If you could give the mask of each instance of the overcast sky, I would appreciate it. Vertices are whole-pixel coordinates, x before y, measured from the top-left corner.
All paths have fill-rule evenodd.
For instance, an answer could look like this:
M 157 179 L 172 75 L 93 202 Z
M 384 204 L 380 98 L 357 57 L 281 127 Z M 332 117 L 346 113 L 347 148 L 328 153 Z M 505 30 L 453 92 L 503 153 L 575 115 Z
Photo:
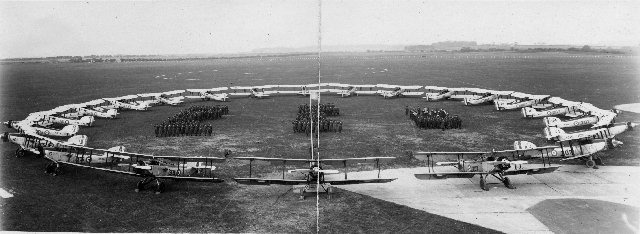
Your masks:
M 522 1 L 396 1 L 282 0 L 246 0 L 242 1 L 132 1 L 110 2 L 99 1 L 33 2 L 0 2 L 0 58 L 69 55 L 111 54 L 163 54 L 247 52 L 257 48 L 282 47 L 306 47 L 318 45 L 320 16 L 321 11 L 321 41 L 323 45 L 402 44 L 428 44 L 439 41 L 454 40 L 476 41 L 480 43 L 559 44 L 577 44 L 640 45 L 640 6 L 640 1 Z

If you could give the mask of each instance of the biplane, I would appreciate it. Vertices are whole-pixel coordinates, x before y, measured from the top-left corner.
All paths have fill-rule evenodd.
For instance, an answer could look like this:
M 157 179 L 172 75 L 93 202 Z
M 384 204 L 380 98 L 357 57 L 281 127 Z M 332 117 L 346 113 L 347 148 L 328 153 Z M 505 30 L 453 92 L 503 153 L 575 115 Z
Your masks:
M 489 103 L 499 99 L 502 97 L 510 95 L 514 91 L 497 91 L 491 90 L 477 89 L 473 92 L 475 92 L 481 95 L 479 97 L 471 98 L 464 98 L 463 101 L 465 105 L 477 105 Z
M 623 145 L 623 143 L 613 138 L 606 138 L 608 139 L 596 140 L 571 141 L 559 142 L 559 145 L 547 146 L 539 147 L 530 142 L 524 141 L 518 141 L 514 142 L 514 150 L 519 158 L 523 159 L 536 158 L 561 158 L 561 161 L 567 160 L 578 159 L 585 161 L 587 167 L 597 169 L 597 165 L 603 165 L 602 160 L 597 154 L 599 152 L 617 147 Z
M 525 107 L 521 109 L 522 113 L 525 118 L 536 118 L 552 116 L 561 115 L 566 115 L 570 117 L 578 116 L 579 111 L 578 107 L 579 103 L 577 102 L 570 101 L 557 97 L 551 97 L 546 101 L 554 105 L 550 108 L 544 109 L 539 110 L 535 108 L 531 107 Z
M 627 122 L 625 123 L 613 124 L 608 127 L 583 131 L 570 132 L 568 133 L 563 130 L 559 128 L 553 127 L 544 127 L 544 133 L 547 140 L 561 141 L 565 141 L 587 139 L 604 139 L 611 138 L 628 130 L 631 130 L 638 125 L 637 123 Z
M 78 125 L 67 125 L 61 129 L 44 128 L 32 126 L 35 123 L 30 120 L 26 119 L 21 121 L 14 121 L 10 120 L 4 123 L 7 127 L 15 129 L 21 132 L 28 133 L 35 135 L 41 135 L 61 137 L 67 137 L 74 136 L 79 130 Z
M 443 100 L 449 98 L 450 98 L 454 91 L 450 91 L 449 88 L 444 87 L 432 86 L 424 86 L 424 89 L 427 90 L 422 98 L 427 99 L 427 101 L 436 101 Z
M 596 116 L 583 116 L 585 117 L 580 117 L 569 119 L 565 121 L 563 121 L 559 118 L 555 117 L 544 117 L 543 119 L 544 124 L 545 122 L 546 127 L 565 128 L 576 127 L 580 126 L 596 124 L 598 122 L 599 118 Z
M 494 103 L 497 110 L 512 110 L 525 107 L 532 106 L 541 102 L 542 102 L 551 96 L 547 95 L 534 95 L 517 92 L 515 92 L 509 95 L 516 99 L 505 99 L 495 100 Z M 541 107 L 545 107 L 548 105 L 544 105 Z
M 391 90 L 379 90 L 380 95 L 384 97 L 386 100 L 386 98 L 407 97 L 412 97 L 410 96 L 417 97 L 421 96 L 425 93 L 424 92 L 416 91 L 422 88 L 422 86 L 402 86 L 392 85 L 382 84 L 378 84 L 377 87 L 382 88 L 393 89 Z
M 233 159 L 245 160 L 249 160 L 249 177 L 245 178 L 234 178 L 236 182 L 241 184 L 256 185 L 269 185 L 273 184 L 286 185 L 293 185 L 297 192 L 301 194 L 300 198 L 304 200 L 305 194 L 319 192 L 328 193 L 332 192 L 332 185 L 342 185 L 368 183 L 386 183 L 394 180 L 397 178 L 380 178 L 380 160 L 386 160 L 395 159 L 395 157 L 374 157 L 356 158 L 334 159 L 322 159 L 318 160 L 312 159 L 295 159 L 277 158 L 255 157 L 236 157 Z M 348 174 L 346 170 L 347 166 L 347 162 L 375 162 L 378 172 L 378 178 L 366 179 L 348 179 Z M 253 161 L 279 162 L 282 163 L 282 179 L 269 179 L 253 177 L 252 170 L 252 165 Z M 344 179 L 335 180 L 333 179 L 325 179 L 325 175 L 337 174 L 341 173 L 337 170 L 332 170 L 322 169 L 327 165 L 341 165 L 345 168 Z M 288 170 L 288 173 L 300 173 L 304 179 L 289 179 L 285 177 L 285 173 L 287 165 L 292 165 L 308 164 L 310 167 L 301 169 L 297 168 Z
M 337 95 L 341 95 L 341 97 L 348 97 L 362 95 L 368 94 L 367 95 L 377 94 L 378 92 L 376 89 L 375 91 L 372 89 L 378 87 L 375 85 L 357 85 L 339 84 L 335 84 L 333 85 L 337 87 L 342 89 L 336 89 L 335 92 Z M 369 90 L 363 90 L 363 88 L 369 88 Z
M 445 179 L 449 177 L 464 178 L 471 178 L 477 175 L 480 176 L 480 188 L 488 192 L 488 189 L 486 178 L 490 175 L 502 182 L 507 188 L 512 189 L 516 188 L 507 176 L 525 174 L 530 175 L 535 174 L 552 173 L 561 166 L 547 166 L 523 169 L 521 164 L 527 164 L 527 161 L 515 161 L 516 151 L 494 151 L 492 152 L 415 152 L 414 157 L 419 160 L 427 161 L 428 173 L 414 174 L 416 178 L 421 180 L 438 179 Z M 443 166 L 455 166 L 459 170 L 456 172 L 436 172 L 434 165 Z M 435 158 L 446 159 L 457 156 L 457 161 L 453 162 L 435 162 Z M 470 157 L 475 157 L 475 159 L 469 161 L 465 160 L 465 156 Z M 511 161 L 507 155 L 511 155 L 512 159 Z
M 1 137 L 3 142 L 9 142 L 18 145 L 18 147 L 15 152 L 15 157 L 22 157 L 29 153 L 39 156 L 44 156 L 43 147 L 58 147 L 62 145 L 70 145 L 85 146 L 87 142 L 88 138 L 86 135 L 77 135 L 70 138 L 64 142 L 33 134 L 27 133 L 12 133 L 4 132 Z
M 136 185 L 135 191 L 138 192 L 153 186 L 157 195 L 158 194 L 165 191 L 165 185 L 163 181 L 167 179 L 175 180 L 219 183 L 224 181 L 216 177 L 213 172 L 216 168 L 213 164 L 225 161 L 225 158 L 217 157 L 192 157 L 170 156 L 157 156 L 126 152 L 124 147 L 115 147 L 108 149 L 97 149 L 85 147 L 68 145 L 61 145 L 57 147 L 44 147 L 44 157 L 52 162 L 47 166 L 45 171 L 53 175 L 57 175 L 61 173 L 61 165 L 67 165 L 76 167 L 93 169 L 111 173 L 115 173 L 133 176 L 144 177 Z
M 182 104 L 184 101 L 184 96 L 179 96 L 173 97 L 169 96 L 174 93 L 178 93 L 185 92 L 182 90 L 177 90 L 175 91 L 163 93 L 153 93 L 139 94 L 138 96 L 148 100 L 137 101 L 141 104 L 146 103 L 147 105 L 158 104 L 169 105 L 176 106 Z
M 226 87 L 219 87 L 221 88 L 203 89 L 187 89 L 186 91 L 192 94 L 192 95 L 185 96 L 183 97 L 190 98 L 199 98 L 205 101 L 207 101 L 211 100 L 225 102 L 229 98 L 229 94 L 225 93 L 220 93 L 220 91 L 223 91 L 229 89 Z
M 126 96 L 115 98 L 105 98 L 103 99 L 109 103 L 109 105 L 103 106 L 102 107 L 102 108 L 109 109 L 125 109 L 143 111 L 145 111 L 151 106 L 147 103 L 138 103 L 132 100 L 139 98 L 138 97 L 137 95 L 128 95 L 130 96 Z

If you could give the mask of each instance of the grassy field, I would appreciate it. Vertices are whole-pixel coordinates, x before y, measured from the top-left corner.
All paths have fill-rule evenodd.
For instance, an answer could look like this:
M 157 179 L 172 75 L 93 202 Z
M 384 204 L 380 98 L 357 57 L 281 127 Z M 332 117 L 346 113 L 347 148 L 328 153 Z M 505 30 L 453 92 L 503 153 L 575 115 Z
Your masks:
M 2 188 L 14 194 L 13 198 L 0 200 L 3 230 L 40 231 L 137 232 L 316 232 L 315 199 L 301 201 L 284 186 L 245 186 L 237 184 L 230 178 L 249 175 L 247 162 L 234 160 L 218 165 L 218 174 L 228 182 L 217 184 L 209 184 L 169 182 L 169 191 L 162 195 L 132 192 L 137 179 L 69 167 L 64 175 L 53 177 L 43 174 L 45 161 L 41 159 L 12 157 L 13 145 L 2 144 Z M 322 57 L 321 81 L 372 85 L 377 83 L 458 87 L 477 87 L 559 96 L 569 100 L 589 102 L 605 110 L 619 104 L 640 102 L 640 74 L 636 58 L 559 54 L 512 54 L 484 53 L 462 54 L 333 54 Z M 305 84 L 317 82 L 318 62 L 311 57 L 302 56 L 293 58 L 229 59 L 189 62 L 98 64 L 24 64 L 2 65 L 1 120 L 24 118 L 30 112 L 50 109 L 60 105 L 113 96 L 191 88 L 209 88 L 222 86 L 276 84 Z M 498 112 L 488 105 L 470 107 L 451 101 L 426 103 L 419 99 L 384 99 L 372 96 L 345 98 L 324 95 L 321 101 L 335 103 L 341 110 L 340 120 L 344 122 L 344 132 L 321 134 L 320 156 L 331 158 L 375 156 L 394 156 L 399 158 L 383 167 L 415 167 L 421 164 L 407 156 L 406 151 L 427 150 L 433 151 L 510 149 L 514 140 L 527 140 L 539 145 L 549 144 L 542 137 L 543 121 L 523 119 L 518 111 Z M 223 150 L 230 149 L 234 156 L 252 156 L 306 158 L 310 139 L 303 134 L 293 134 L 291 122 L 295 117 L 298 105 L 307 103 L 308 99 L 293 96 L 261 99 L 233 99 L 227 103 L 231 113 L 222 120 L 212 121 L 214 137 L 153 137 L 153 125 L 191 105 L 214 105 L 220 103 L 192 101 L 181 107 L 155 107 L 146 112 L 124 112 L 116 120 L 98 120 L 95 127 L 81 129 L 81 134 L 89 135 L 89 146 L 103 148 L 124 144 L 128 151 L 161 155 L 201 155 L 220 156 Z M 341 190 L 331 200 L 321 199 L 320 227 L 325 232 L 493 232 L 487 229 Z M 405 105 L 441 108 L 462 117 L 464 127 L 460 130 L 418 130 L 404 114 Z M 635 130 L 618 138 L 625 143 L 624 147 L 606 152 L 605 163 L 612 165 L 639 165 L 640 134 Z M 274 166 L 258 165 L 260 176 L 275 175 Z M 638 121 L 638 115 L 624 112 L 617 121 Z M 371 165 L 353 165 L 358 169 L 372 169 Z

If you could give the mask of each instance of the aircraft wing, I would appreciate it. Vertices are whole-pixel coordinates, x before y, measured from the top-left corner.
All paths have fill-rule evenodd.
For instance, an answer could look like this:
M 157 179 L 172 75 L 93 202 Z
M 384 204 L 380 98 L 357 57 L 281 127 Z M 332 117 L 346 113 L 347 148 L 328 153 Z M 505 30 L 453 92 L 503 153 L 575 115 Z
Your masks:
M 154 176 L 147 174 L 142 174 L 130 171 L 126 171 L 107 168 L 99 167 L 92 166 L 88 165 L 62 161 L 57 161 L 45 156 L 46 159 L 62 164 L 78 167 L 92 169 L 112 173 L 114 173 L 132 176 L 145 177 L 153 177 L 161 179 L 166 179 L 186 181 L 203 182 L 211 182 L 218 183 L 225 181 L 219 178 L 205 177 L 191 177 L 169 176 Z
M 413 155 L 416 159 L 425 161 L 428 160 L 433 157 L 437 157 L 458 156 L 478 156 L 491 153 L 492 152 L 431 152 L 417 151 L 419 152 L 414 152 Z
M 332 185 L 348 185 L 353 184 L 372 183 L 386 183 L 391 182 L 397 179 L 397 178 L 388 178 L 382 179 L 379 178 L 375 179 L 365 179 L 345 180 L 325 180 L 325 183 L 329 183 Z
M 372 157 L 354 158 L 332 159 L 319 159 L 321 160 L 313 159 L 300 159 L 278 158 L 256 157 L 234 157 L 233 159 L 245 160 L 249 160 L 272 161 L 278 161 L 283 162 L 281 161 L 290 162 L 315 162 L 319 161 L 322 163 L 340 162 L 351 161 L 369 161 L 384 160 L 395 159 L 395 157 Z
M 480 175 L 489 174 L 486 172 L 435 172 L 433 173 L 414 174 L 414 176 L 418 179 L 422 180 L 439 179 L 445 179 L 450 177 L 455 178 L 471 178 L 475 176 L 476 175 Z
M 269 185 L 273 184 L 286 185 L 294 185 L 303 184 L 307 182 L 306 180 L 298 180 L 276 179 L 272 179 L 252 178 L 234 178 L 235 181 L 240 184 L 255 185 Z
M 548 166 L 550 167 L 546 167 L 534 168 L 526 169 L 510 170 L 504 171 L 504 175 L 516 175 L 525 174 L 529 175 L 534 174 L 539 174 L 550 173 L 555 171 L 562 166 Z

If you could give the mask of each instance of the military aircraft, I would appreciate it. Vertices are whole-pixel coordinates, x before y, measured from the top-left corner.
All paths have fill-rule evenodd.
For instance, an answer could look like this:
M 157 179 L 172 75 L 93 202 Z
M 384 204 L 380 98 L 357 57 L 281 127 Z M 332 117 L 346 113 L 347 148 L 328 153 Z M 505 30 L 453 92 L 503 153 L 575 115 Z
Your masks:
M 627 122 L 625 123 L 614 124 L 607 127 L 602 128 L 583 131 L 571 132 L 567 133 L 563 130 L 559 128 L 553 127 L 545 127 L 544 129 L 545 137 L 549 140 L 560 141 L 564 141 L 586 139 L 602 139 L 611 138 L 628 130 L 631 130 L 638 125 L 637 123 Z
M 177 90 L 175 91 L 163 93 L 153 93 L 139 94 L 138 96 L 142 98 L 152 98 L 148 100 L 138 101 L 138 103 L 142 104 L 146 103 L 147 105 L 156 104 L 162 104 L 176 106 L 182 104 L 184 101 L 184 96 L 170 97 L 171 93 L 184 92 L 183 90 Z
M 77 133 L 79 129 L 78 125 L 68 125 L 59 130 L 58 129 L 44 128 L 32 126 L 34 123 L 33 121 L 26 119 L 28 120 L 16 121 L 8 121 L 3 123 L 8 127 L 15 129 L 19 131 L 36 135 L 41 135 L 61 137 L 68 137 L 73 136 Z
M 539 147 L 532 143 L 527 141 L 514 141 L 514 150 L 510 152 L 515 152 L 518 158 L 524 159 L 535 158 L 561 158 L 562 161 L 566 160 L 579 159 L 584 160 L 587 167 L 597 169 L 597 165 L 603 165 L 601 158 L 596 154 L 602 151 L 623 145 L 623 143 L 613 138 L 606 138 L 608 139 L 593 140 L 573 141 L 559 142 L 559 145 L 547 146 Z
M 192 157 L 170 156 L 157 156 L 126 152 L 124 147 L 115 147 L 108 149 L 97 149 L 85 147 L 68 145 L 63 145 L 56 147 L 48 147 L 44 148 L 44 157 L 52 162 L 46 168 L 45 172 L 55 175 L 61 174 L 61 165 L 65 165 L 98 170 L 106 172 L 115 173 L 133 176 L 144 177 L 136 185 L 135 191 L 138 192 L 147 188 L 155 185 L 155 193 L 158 194 L 165 191 L 164 179 L 203 182 L 210 182 L 219 183 L 224 181 L 214 176 L 213 172 L 216 168 L 213 163 L 224 162 L 226 158 L 216 157 Z
M 513 92 L 515 93 L 509 94 L 517 99 L 509 100 L 498 100 L 494 101 L 495 106 L 497 110 L 512 110 L 529 106 L 539 103 L 545 100 L 551 96 L 547 95 L 534 95 L 523 93 Z M 542 107 L 546 107 L 548 105 L 542 105 Z
M 18 147 L 15 152 L 15 157 L 22 157 L 29 153 L 40 156 L 43 156 L 43 147 L 58 147 L 64 145 L 70 145 L 85 146 L 87 142 L 88 137 L 85 135 L 77 135 L 70 138 L 64 142 L 41 136 L 29 133 L 12 133 L 4 132 L 1 137 L 3 142 L 9 142 L 18 145 Z
M 448 90 L 450 89 L 445 87 L 431 86 L 425 86 L 424 89 L 426 89 L 425 95 L 426 96 L 422 98 L 428 101 L 432 101 L 443 100 L 451 97 L 451 95 L 455 92 Z
M 537 174 L 550 173 L 558 169 L 561 166 L 548 166 L 522 169 L 522 164 L 526 164 L 528 161 L 520 161 L 510 160 L 505 156 L 497 156 L 508 152 L 495 152 L 415 152 L 414 157 L 419 160 L 426 161 L 429 169 L 428 173 L 414 174 L 417 179 L 425 180 L 434 179 L 445 179 L 449 177 L 466 178 L 471 178 L 476 175 L 480 175 L 480 187 L 487 192 L 489 188 L 485 179 L 490 175 L 501 181 L 507 188 L 515 189 L 511 181 L 507 176 L 511 175 L 528 174 L 526 175 Z M 459 172 L 436 172 L 433 165 L 444 166 L 456 166 Z M 457 156 L 458 160 L 454 162 L 434 162 L 435 158 L 445 159 L 453 156 Z M 465 156 L 471 157 L 475 156 L 475 159 L 468 161 L 464 160 Z
M 478 105 L 492 102 L 501 98 L 501 97 L 505 97 L 513 93 L 513 91 L 497 91 L 491 90 L 477 89 L 473 91 L 481 95 L 479 97 L 471 98 L 464 98 L 464 100 L 463 101 L 465 105 Z
M 380 88 L 383 88 L 392 89 L 391 91 L 385 90 L 379 90 L 379 94 L 385 98 L 404 97 L 415 96 L 415 97 L 424 95 L 424 92 L 416 91 L 409 91 L 412 90 L 418 90 L 422 88 L 422 86 L 400 86 L 394 85 L 380 84 L 375 85 Z
M 258 87 L 254 87 L 250 89 L 251 94 L 250 97 L 255 98 L 260 98 L 269 97 L 269 95 L 264 93 L 264 88 L 262 89 L 256 88 Z
M 151 106 L 147 103 L 136 103 L 135 101 L 131 101 L 138 98 L 138 96 L 136 95 L 128 95 L 130 96 L 126 96 L 115 98 L 105 98 L 103 99 L 109 103 L 109 105 L 103 106 L 102 107 L 102 108 L 109 109 L 126 109 L 142 111 L 145 111 Z M 127 100 L 130 100 L 128 103 Z
M 570 101 L 557 97 L 551 97 L 546 101 L 554 105 L 551 108 L 539 110 L 535 108 L 531 107 L 526 107 L 522 108 L 522 113 L 525 118 L 536 118 L 552 116 L 559 115 L 566 115 L 572 117 L 578 116 L 579 109 L 578 108 L 579 103 L 577 102 Z
M 216 93 L 222 91 L 229 89 L 226 87 L 220 87 L 222 88 L 204 89 L 187 89 L 186 91 L 191 93 L 192 94 L 197 94 L 197 96 L 192 95 L 188 96 L 184 96 L 187 98 L 200 98 L 205 101 L 207 101 L 211 100 L 225 102 L 229 98 L 229 94 L 225 93 Z
M 395 180 L 396 178 L 385 179 L 380 177 L 380 161 L 394 159 L 394 157 L 374 157 L 356 158 L 334 159 L 295 159 L 277 158 L 255 157 L 236 157 L 233 159 L 245 160 L 249 160 L 249 178 L 234 178 L 239 184 L 258 185 L 268 185 L 272 184 L 289 185 L 293 185 L 297 192 L 301 194 L 300 198 L 304 200 L 305 194 L 319 192 L 328 193 L 332 192 L 331 185 L 341 185 L 367 183 L 386 183 Z M 375 162 L 378 169 L 378 178 L 370 179 L 348 179 L 346 170 L 344 179 L 345 180 L 329 180 L 325 179 L 325 175 L 341 173 L 337 170 L 327 170 L 322 167 L 330 164 L 334 164 L 342 165 L 346 169 L 348 162 Z M 252 177 L 252 161 L 282 162 L 282 179 L 269 179 Z M 289 173 L 301 173 L 305 179 L 285 179 L 285 172 L 287 164 L 308 164 L 309 168 L 296 169 L 288 170 Z
M 92 126 L 95 120 L 94 116 L 83 116 L 79 119 L 72 119 L 59 117 L 51 115 L 32 113 L 28 118 L 32 121 L 38 125 L 46 127 L 55 124 L 73 125 L 84 126 Z
M 337 87 L 342 89 L 336 89 L 335 92 L 337 94 L 342 96 L 340 97 L 346 97 L 357 96 L 363 94 L 377 94 L 378 92 L 376 89 L 375 91 L 372 89 L 378 87 L 375 85 L 357 85 L 339 84 L 335 84 L 333 85 Z M 364 88 L 369 88 L 369 90 L 361 90 Z

